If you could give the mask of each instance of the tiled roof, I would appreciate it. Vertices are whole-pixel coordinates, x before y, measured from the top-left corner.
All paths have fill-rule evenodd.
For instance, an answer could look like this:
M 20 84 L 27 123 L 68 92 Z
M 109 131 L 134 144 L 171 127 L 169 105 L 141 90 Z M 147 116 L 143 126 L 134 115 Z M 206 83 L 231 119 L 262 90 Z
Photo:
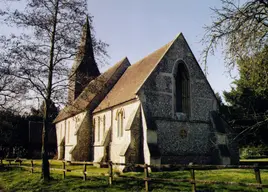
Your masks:
M 91 103 L 96 96 L 101 93 L 102 90 L 106 87 L 109 82 L 109 80 L 113 78 L 113 76 L 116 72 L 119 67 L 126 62 L 128 62 L 128 58 L 124 58 L 112 67 L 102 74 L 95 79 L 91 81 L 83 91 L 74 102 L 72 105 L 69 105 L 65 106 L 63 110 L 61 110 L 59 114 L 54 121 L 54 123 L 56 123 L 60 121 L 75 115 L 79 113 L 88 108 Z
M 116 105 L 133 99 L 136 98 L 136 94 L 140 88 L 155 68 L 161 59 L 172 44 L 175 41 L 171 41 L 171 42 L 165 45 L 159 49 L 142 59 L 129 67 L 115 85 L 94 111 L 95 112 L 101 111 L 102 110 Z

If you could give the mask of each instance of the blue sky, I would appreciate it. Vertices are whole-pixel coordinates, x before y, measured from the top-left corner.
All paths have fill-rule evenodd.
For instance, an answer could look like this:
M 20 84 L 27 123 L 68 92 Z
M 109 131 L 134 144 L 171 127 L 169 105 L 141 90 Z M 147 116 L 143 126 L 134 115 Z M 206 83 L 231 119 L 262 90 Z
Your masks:
M 187 0 L 137 0 L 133 1 L 129 0 L 88 0 L 88 9 L 90 14 L 94 16 L 93 23 L 95 29 L 95 33 L 97 37 L 110 45 L 107 50 L 110 57 L 108 60 L 109 66 L 104 66 L 101 71 L 105 70 L 126 56 L 132 64 L 172 40 L 181 32 L 183 33 L 195 56 L 199 62 L 201 58 L 200 55 L 203 48 L 204 48 L 200 42 L 204 33 L 204 26 L 211 24 L 213 14 L 209 7 L 221 7 L 221 0 Z M 210 56 L 208 60 L 208 79 L 215 92 L 221 92 L 224 90 L 230 90 L 230 84 L 233 80 L 228 73 L 221 54 L 221 49 L 214 56 Z M 10 29 L 1 27 L 0 35 L 10 33 Z M 0 7 L 6 6 L 5 0 L 0 0 Z M 238 73 L 234 72 L 235 76 Z
M 204 25 L 209 25 L 212 20 L 212 12 L 209 7 L 221 7 L 221 0 L 206 0 L 202 1 L 198 0 L 187 1 L 179 0 L 137 0 L 133 1 L 119 0 L 107 1 L 109 0 L 88 0 L 88 7 L 89 11 L 94 17 L 93 24 L 95 28 L 96 36 L 110 45 L 108 52 L 110 56 L 109 63 L 111 65 L 122 59 L 123 57 L 127 56 L 132 64 L 172 40 L 181 32 L 183 33 L 195 56 L 198 61 L 202 58 L 200 55 L 203 47 L 200 41 L 204 33 Z M 232 80 L 225 65 L 221 53 L 221 49 L 215 55 L 208 58 L 208 79 L 215 92 L 221 92 L 224 90 L 229 90 Z

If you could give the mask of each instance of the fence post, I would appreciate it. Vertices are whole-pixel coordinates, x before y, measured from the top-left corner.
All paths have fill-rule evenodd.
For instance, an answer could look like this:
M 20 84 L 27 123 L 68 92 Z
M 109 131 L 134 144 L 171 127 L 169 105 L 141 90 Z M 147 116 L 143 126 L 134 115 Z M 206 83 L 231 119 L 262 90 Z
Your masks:
M 148 192 L 149 190 L 149 180 L 148 182 L 149 177 L 148 166 L 147 164 L 144 164 L 144 173 L 145 187 L 145 191 Z
M 257 183 L 262 184 L 260 170 L 258 166 L 258 164 L 254 164 L 255 167 L 254 168 L 255 176 Z M 261 186 L 256 188 L 259 189 L 257 190 L 262 191 L 262 187 Z
M 66 169 L 65 161 L 62 161 L 63 165 L 62 164 L 63 174 L 63 178 L 64 180 L 66 175 L 66 171 L 65 167 Z
M 109 170 L 109 184 L 111 187 L 113 180 L 113 165 L 112 161 L 110 161 L 108 162 Z
M 22 160 L 17 161 L 19 162 L 20 171 L 21 169 L 22 171 L 21 163 L 22 165 Z
M 191 168 L 190 171 L 192 182 L 191 180 L 192 188 L 192 192 L 196 192 L 196 186 L 195 177 L 195 173 L 194 168 Z M 192 164 L 194 163 L 189 163 L 190 166 L 194 165 Z
M 87 167 L 86 162 L 84 162 L 85 164 L 84 163 L 83 174 L 83 180 L 86 181 L 87 177 L 87 175 L 86 170 L 87 172 L 86 165 Z
M 33 160 L 31 160 L 31 173 L 35 172 L 34 171 L 34 167 Z

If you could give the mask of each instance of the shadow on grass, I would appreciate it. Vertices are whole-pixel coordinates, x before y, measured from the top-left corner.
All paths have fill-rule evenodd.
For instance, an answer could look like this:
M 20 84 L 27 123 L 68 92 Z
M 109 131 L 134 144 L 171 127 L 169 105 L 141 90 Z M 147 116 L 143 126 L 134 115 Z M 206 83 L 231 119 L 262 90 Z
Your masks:
M 145 187 L 143 177 L 144 177 L 143 173 L 129 173 L 123 174 L 114 178 L 113 185 L 111 186 L 108 185 L 108 176 L 88 176 L 87 181 L 83 181 L 82 176 L 77 176 L 67 175 L 66 179 L 62 179 L 62 174 L 52 173 L 51 172 L 52 180 L 49 182 L 44 183 L 40 178 L 41 174 L 39 173 L 41 172 L 32 174 L 27 171 L 22 171 L 19 169 L 6 169 L 0 172 L 0 186 L 3 186 L 6 192 L 11 191 L 19 191 L 44 192 L 55 191 L 60 192 L 71 191 L 75 192 L 94 191 L 107 191 L 111 192 L 124 191 L 144 191 Z M 156 192 L 159 191 L 191 191 L 191 183 L 184 183 L 164 181 L 150 181 L 149 183 L 150 191 Z M 197 192 L 205 192 L 230 191 L 234 192 L 243 191 L 258 191 L 253 188 L 242 187 L 223 185 L 209 185 L 197 184 Z M 164 172 L 162 173 L 155 173 L 151 174 L 152 177 L 157 178 L 189 178 L 189 172 L 182 173 Z

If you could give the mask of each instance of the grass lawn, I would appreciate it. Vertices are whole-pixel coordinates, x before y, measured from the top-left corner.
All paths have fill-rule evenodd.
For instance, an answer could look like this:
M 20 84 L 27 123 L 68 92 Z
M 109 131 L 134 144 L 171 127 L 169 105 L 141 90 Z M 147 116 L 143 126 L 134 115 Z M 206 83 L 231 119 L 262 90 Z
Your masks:
M 34 192 L 53 191 L 75 191 L 79 192 L 88 191 L 144 191 L 143 172 L 134 172 L 121 174 L 114 177 L 114 183 L 112 186 L 108 186 L 108 179 L 107 175 L 108 169 L 104 168 L 98 168 L 91 166 L 87 166 L 87 170 L 89 173 L 87 182 L 82 180 L 82 173 L 78 173 L 80 169 L 82 172 L 82 166 L 72 165 L 67 165 L 67 168 L 73 170 L 77 170 L 77 172 L 66 172 L 66 179 L 62 180 L 62 173 L 59 171 L 51 171 L 52 180 L 48 183 L 43 183 L 40 179 L 40 169 L 36 169 L 32 175 L 28 170 L 21 170 L 20 168 L 0 169 L 0 188 L 2 187 L 6 192 L 11 191 L 30 191 Z M 253 170 L 224 169 L 224 170 L 196 171 L 196 179 L 201 180 L 229 181 L 238 182 L 244 182 L 255 183 L 255 176 Z M 152 191 L 191 191 L 191 185 L 188 183 L 181 183 L 165 181 L 155 181 L 149 184 Z M 197 184 L 197 191 L 211 192 L 214 191 L 256 191 L 258 189 L 246 187 L 222 185 L 209 185 Z M 156 178 L 189 179 L 190 175 L 189 171 L 175 171 L 171 172 L 152 172 L 149 177 Z M 261 170 L 262 183 L 268 184 L 268 170 Z M 57 161 L 50 161 L 51 167 L 57 168 L 61 168 L 63 162 Z M 36 166 L 41 166 L 41 161 L 33 161 Z M 21 165 L 30 165 L 30 161 L 26 161 Z M 262 191 L 268 191 L 268 188 Z
M 260 159 L 241 159 L 240 162 L 268 162 L 268 158 L 262 158 Z

